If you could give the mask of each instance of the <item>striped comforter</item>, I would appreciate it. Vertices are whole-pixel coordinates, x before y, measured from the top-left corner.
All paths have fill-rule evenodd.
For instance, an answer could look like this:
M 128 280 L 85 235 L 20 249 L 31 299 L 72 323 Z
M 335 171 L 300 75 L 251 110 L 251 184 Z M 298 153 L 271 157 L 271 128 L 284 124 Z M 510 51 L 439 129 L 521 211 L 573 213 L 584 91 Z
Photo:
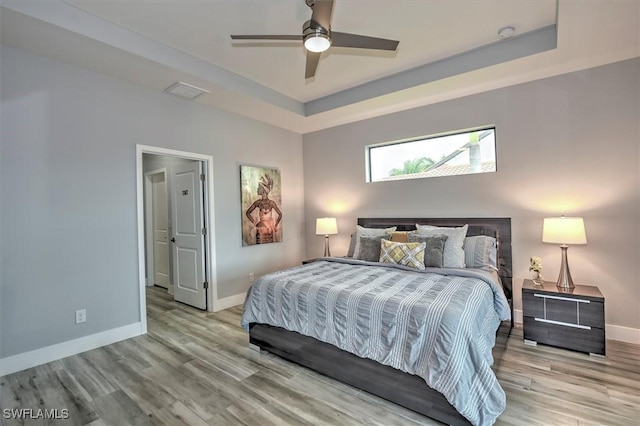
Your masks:
M 242 325 L 247 331 L 250 323 L 261 323 L 276 326 L 307 335 L 355 354 L 421 377 L 433 388 L 440 392 L 466 418 L 474 425 L 491 425 L 505 408 L 506 398 L 491 368 L 493 362 L 492 349 L 495 342 L 495 333 L 501 321 L 511 318 L 508 304 L 495 275 L 474 270 L 428 268 L 425 272 L 398 266 L 344 259 L 330 259 L 265 275 L 255 282 L 249 291 L 244 306 Z

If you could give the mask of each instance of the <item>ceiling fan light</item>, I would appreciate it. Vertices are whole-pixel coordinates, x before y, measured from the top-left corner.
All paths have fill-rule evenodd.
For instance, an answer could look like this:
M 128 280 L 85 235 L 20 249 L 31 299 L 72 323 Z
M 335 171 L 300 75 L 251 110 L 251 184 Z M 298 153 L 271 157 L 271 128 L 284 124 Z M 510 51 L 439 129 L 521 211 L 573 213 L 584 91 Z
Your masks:
M 330 47 L 331 43 L 330 39 L 327 35 L 319 33 L 308 34 L 304 39 L 304 45 L 307 50 L 318 53 L 326 51 Z

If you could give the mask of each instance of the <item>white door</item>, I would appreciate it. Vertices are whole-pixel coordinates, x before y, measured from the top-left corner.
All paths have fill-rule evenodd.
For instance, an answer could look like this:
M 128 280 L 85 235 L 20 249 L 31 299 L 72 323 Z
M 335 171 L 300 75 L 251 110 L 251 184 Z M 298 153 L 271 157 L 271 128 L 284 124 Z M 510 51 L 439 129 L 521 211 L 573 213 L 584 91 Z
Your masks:
M 152 215 L 153 249 L 153 283 L 159 287 L 168 288 L 170 284 L 169 236 L 168 235 L 168 225 L 169 209 L 167 193 L 167 186 L 165 173 L 159 173 L 152 176 Z
M 203 200 L 203 182 L 200 177 L 202 172 L 201 162 L 197 161 L 186 165 L 177 167 L 173 170 L 172 211 L 173 234 L 172 239 L 174 300 L 202 309 L 206 309 L 205 266 Z

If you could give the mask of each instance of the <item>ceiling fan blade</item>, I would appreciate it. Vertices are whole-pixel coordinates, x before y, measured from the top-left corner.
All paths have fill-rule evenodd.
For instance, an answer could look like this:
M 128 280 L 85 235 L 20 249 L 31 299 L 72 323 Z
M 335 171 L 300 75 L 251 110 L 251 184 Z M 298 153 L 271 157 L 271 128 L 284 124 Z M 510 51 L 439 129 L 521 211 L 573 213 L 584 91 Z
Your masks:
M 315 0 L 312 10 L 313 10 L 311 20 L 319 24 L 326 29 L 330 29 L 331 18 L 334 0 Z
M 332 32 L 331 35 L 333 47 L 345 47 L 356 48 L 373 49 L 395 51 L 399 43 L 399 41 L 387 39 L 365 36 L 355 34 L 336 32 Z
M 305 80 L 314 76 L 318 65 L 321 54 L 315 52 L 307 51 L 306 56 L 306 61 Z
M 302 41 L 302 36 L 300 35 L 230 35 L 231 39 L 236 40 L 291 40 Z

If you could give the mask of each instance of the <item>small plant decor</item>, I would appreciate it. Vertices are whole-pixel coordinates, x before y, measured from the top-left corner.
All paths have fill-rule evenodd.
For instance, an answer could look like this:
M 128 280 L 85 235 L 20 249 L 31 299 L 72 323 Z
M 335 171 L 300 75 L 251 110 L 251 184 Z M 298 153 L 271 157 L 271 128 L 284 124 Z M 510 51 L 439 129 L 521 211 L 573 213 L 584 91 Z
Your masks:
M 534 283 L 540 285 L 543 283 L 544 279 L 541 273 L 542 267 L 541 258 L 533 255 L 530 259 L 529 271 L 533 272 L 533 279 Z

